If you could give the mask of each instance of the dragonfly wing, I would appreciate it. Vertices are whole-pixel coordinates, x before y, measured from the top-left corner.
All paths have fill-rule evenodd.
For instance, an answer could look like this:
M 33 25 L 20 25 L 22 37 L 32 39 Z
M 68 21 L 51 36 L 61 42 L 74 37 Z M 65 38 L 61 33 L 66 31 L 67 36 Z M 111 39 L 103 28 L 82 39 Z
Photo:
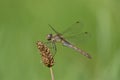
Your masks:
M 64 31 L 63 31 L 62 35 L 67 36 L 68 36 L 80 33 L 81 31 L 82 33 L 83 28 L 83 24 L 79 21 L 77 21 L 70 26 Z
M 81 32 L 81 33 L 73 35 L 65 36 L 64 37 L 66 40 L 75 45 L 77 45 L 81 44 L 85 42 L 91 37 L 90 33 L 86 32 Z
M 76 21 L 76 22 L 66 29 L 63 33 L 64 34 L 62 34 L 65 39 L 74 44 L 78 44 L 79 42 L 79 45 L 81 41 L 82 43 L 90 37 L 90 34 L 89 33 L 85 31 L 85 27 L 83 25 L 80 21 Z

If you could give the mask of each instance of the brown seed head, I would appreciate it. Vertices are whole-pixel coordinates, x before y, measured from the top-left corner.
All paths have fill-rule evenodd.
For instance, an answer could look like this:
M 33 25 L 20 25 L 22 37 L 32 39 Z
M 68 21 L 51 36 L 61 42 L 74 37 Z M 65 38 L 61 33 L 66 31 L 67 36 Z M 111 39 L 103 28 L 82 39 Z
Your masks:
M 42 62 L 43 62 L 45 66 L 50 67 L 52 67 L 54 64 L 54 60 L 52 54 L 50 53 L 50 49 L 43 43 L 41 41 L 37 41 L 36 45 L 37 43 L 37 46 L 38 50 L 39 49 L 41 57 L 42 57 Z

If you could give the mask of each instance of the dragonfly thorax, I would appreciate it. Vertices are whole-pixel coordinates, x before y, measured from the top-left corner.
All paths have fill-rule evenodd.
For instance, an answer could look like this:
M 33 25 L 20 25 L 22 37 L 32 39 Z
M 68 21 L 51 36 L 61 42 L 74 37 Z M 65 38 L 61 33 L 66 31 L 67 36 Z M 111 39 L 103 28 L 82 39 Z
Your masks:
M 49 34 L 47 35 L 47 39 L 48 41 L 57 42 L 61 42 L 63 40 L 62 36 L 61 36 L 57 34 L 53 35 L 54 34 Z

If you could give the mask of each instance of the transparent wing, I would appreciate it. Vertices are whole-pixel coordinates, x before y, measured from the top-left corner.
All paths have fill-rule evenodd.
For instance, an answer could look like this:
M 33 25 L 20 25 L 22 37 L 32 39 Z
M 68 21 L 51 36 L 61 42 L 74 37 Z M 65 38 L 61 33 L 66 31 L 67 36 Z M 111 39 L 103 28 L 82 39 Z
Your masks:
M 79 21 L 77 21 L 74 23 L 64 31 L 63 30 L 62 35 L 67 36 L 74 35 L 82 32 L 83 28 L 83 24 Z
M 67 36 L 68 37 L 65 36 L 64 38 L 71 43 L 76 44 L 74 45 L 78 45 L 81 44 L 85 42 L 90 38 L 90 34 L 87 32 L 82 32 L 80 33 L 75 35 Z
M 78 44 L 82 43 L 90 38 L 90 33 L 86 32 L 84 29 L 84 28 L 83 24 L 78 21 L 73 24 L 67 29 L 62 33 L 64 34 L 62 34 L 65 39 L 72 43 L 76 45 L 80 45 Z

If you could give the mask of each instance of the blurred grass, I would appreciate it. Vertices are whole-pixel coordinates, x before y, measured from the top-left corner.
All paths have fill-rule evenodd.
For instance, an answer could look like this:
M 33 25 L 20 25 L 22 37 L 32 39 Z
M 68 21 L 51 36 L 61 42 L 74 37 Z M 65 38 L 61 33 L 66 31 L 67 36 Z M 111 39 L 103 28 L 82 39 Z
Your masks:
M 118 0 L 90 0 L 92 1 L 86 0 L 62 0 L 58 1 L 54 0 L 48 1 L 50 0 L 19 0 L 1 0 L 0 3 L 0 80 L 50 80 L 50 76 L 49 69 L 48 69 L 41 63 L 40 62 L 40 56 L 35 43 L 38 40 L 45 42 L 46 35 L 52 31 L 48 28 L 48 24 L 50 24 L 54 25 L 55 29 L 62 31 L 68 27 L 67 25 L 71 25 L 73 23 L 78 20 L 81 20 L 86 28 L 86 30 L 90 32 L 92 35 L 91 39 L 85 44 L 80 45 L 93 56 L 93 60 L 88 60 L 87 58 L 76 53 L 72 50 L 65 47 L 61 46 L 58 45 L 58 51 L 55 57 L 55 67 L 54 65 L 55 80 L 111 80 L 119 80 L 120 70 L 119 55 L 120 57 L 120 38 L 119 34 L 120 26 L 119 21 L 120 23 L 120 1 Z

